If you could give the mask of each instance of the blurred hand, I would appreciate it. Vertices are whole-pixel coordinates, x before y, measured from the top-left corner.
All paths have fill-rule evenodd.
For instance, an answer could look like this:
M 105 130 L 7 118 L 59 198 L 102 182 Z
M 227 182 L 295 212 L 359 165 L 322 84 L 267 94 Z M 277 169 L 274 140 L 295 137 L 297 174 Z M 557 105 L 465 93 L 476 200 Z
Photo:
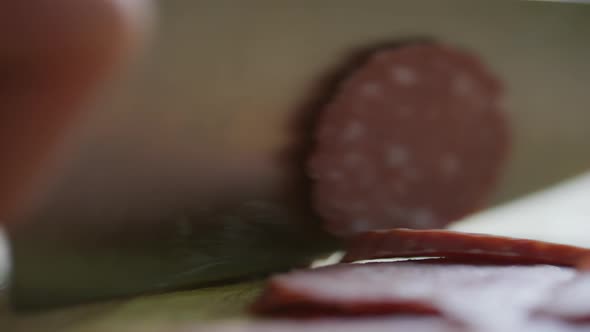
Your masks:
M 0 220 L 8 220 L 22 206 L 35 179 L 65 128 L 76 116 L 97 87 L 120 65 L 141 38 L 142 16 L 145 12 L 148 0 L 0 0 Z

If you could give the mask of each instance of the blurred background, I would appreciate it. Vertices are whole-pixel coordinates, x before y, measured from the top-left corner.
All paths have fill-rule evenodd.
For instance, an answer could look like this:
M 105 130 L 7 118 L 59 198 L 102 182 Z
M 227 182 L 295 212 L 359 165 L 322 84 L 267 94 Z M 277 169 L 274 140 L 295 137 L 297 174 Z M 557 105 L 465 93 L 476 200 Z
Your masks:
M 390 4 L 386 1 L 370 1 L 362 6 L 353 1 L 317 4 L 313 1 L 288 4 L 260 1 L 245 5 L 238 1 L 175 1 L 159 2 L 159 23 L 154 40 L 139 62 L 111 86 L 64 148 L 49 188 L 36 204 L 41 216 L 55 214 L 76 219 L 101 219 L 139 213 L 149 216 L 163 208 L 194 207 L 199 194 L 225 185 L 214 183 L 216 172 L 248 182 L 247 177 L 257 178 L 256 183 L 243 185 L 268 190 L 287 173 L 272 163 L 281 149 L 287 150 L 295 135 L 289 128 L 300 107 L 313 97 L 318 80 L 335 68 L 356 49 L 379 42 L 426 36 L 468 48 L 479 54 L 505 82 L 508 88 L 507 109 L 511 112 L 515 135 L 515 148 L 504 183 L 493 202 L 506 201 L 586 169 L 590 156 L 583 152 L 589 139 L 588 84 L 590 65 L 588 6 L 525 2 L 454 1 L 455 5 L 434 2 Z

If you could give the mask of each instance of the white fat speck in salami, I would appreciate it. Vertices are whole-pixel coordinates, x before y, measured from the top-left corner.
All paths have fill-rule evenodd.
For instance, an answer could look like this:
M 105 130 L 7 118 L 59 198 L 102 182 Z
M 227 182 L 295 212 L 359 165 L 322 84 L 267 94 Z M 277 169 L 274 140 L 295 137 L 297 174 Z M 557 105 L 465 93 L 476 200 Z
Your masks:
M 451 154 L 449 153 L 444 155 L 443 155 L 440 160 L 440 169 L 443 174 L 444 175 L 450 178 L 456 175 L 457 175 L 460 170 L 460 163 L 455 154 Z
M 375 98 L 380 96 L 382 93 L 382 89 L 380 85 L 376 83 L 372 82 L 366 82 L 368 83 L 364 83 L 361 87 L 361 95 L 365 97 L 371 98 Z
M 343 134 L 343 140 L 348 142 L 357 140 L 363 136 L 365 132 L 365 129 L 363 125 L 358 121 L 352 121 L 345 129 L 344 133 Z
M 397 145 L 393 145 L 386 149 L 385 157 L 387 165 L 391 167 L 402 167 L 408 163 L 409 158 L 409 154 L 406 148 L 402 146 Z
M 370 221 L 365 219 L 355 219 L 353 222 L 353 229 L 355 229 L 359 231 L 362 231 L 366 229 L 370 225 Z
M 400 65 L 397 65 L 391 68 L 391 77 L 394 82 L 403 86 L 410 86 L 416 84 L 418 80 L 417 73 L 416 75 L 415 71 L 408 67 Z
M 435 217 L 431 211 L 427 209 L 423 208 L 418 208 L 413 211 L 411 215 L 412 222 L 418 227 L 416 228 L 431 228 L 435 226 L 436 225 L 436 221 Z
M 309 161 L 309 173 L 313 181 L 313 203 L 324 222 L 324 227 L 335 235 L 346 236 L 362 231 L 354 224 L 354 219 L 362 218 L 370 221 L 365 230 L 401 227 L 410 228 L 442 227 L 480 208 L 494 188 L 508 152 L 509 134 L 505 113 L 498 106 L 502 96 L 502 85 L 477 57 L 465 51 L 435 44 L 415 44 L 397 48 L 380 50 L 342 82 L 340 88 L 319 115 L 316 136 L 316 144 Z M 326 204 L 334 195 L 346 206 L 361 199 L 369 206 L 362 216 Z M 414 211 L 418 207 L 427 207 L 432 218 L 408 213 L 393 218 L 381 202 L 393 202 L 404 211 Z M 328 170 L 344 169 L 342 181 L 335 182 L 326 176 Z M 377 90 L 378 98 L 366 98 L 374 95 Z M 334 129 L 325 132 L 324 127 Z
M 468 96 L 475 91 L 475 84 L 472 79 L 466 74 L 462 73 L 455 76 L 452 81 L 452 88 L 454 93 L 459 96 Z

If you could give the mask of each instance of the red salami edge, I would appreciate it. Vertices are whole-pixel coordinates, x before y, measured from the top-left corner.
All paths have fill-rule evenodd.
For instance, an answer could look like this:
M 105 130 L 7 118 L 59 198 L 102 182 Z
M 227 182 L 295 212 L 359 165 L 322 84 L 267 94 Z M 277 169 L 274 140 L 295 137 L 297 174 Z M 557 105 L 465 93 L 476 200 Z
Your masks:
M 368 232 L 357 236 L 349 241 L 343 262 L 351 262 L 365 260 L 404 257 L 443 257 L 455 261 L 471 261 L 510 264 L 546 264 L 577 267 L 590 256 L 590 249 L 535 240 L 441 230 L 422 230 L 394 229 Z
M 304 293 L 294 292 L 283 286 L 279 277 L 275 277 L 268 282 L 267 286 L 262 294 L 250 309 L 252 313 L 260 315 L 268 315 L 278 317 L 299 317 L 310 318 L 315 317 L 338 316 L 377 315 L 389 314 L 393 312 L 417 315 L 441 315 L 438 309 L 421 301 L 386 302 L 378 303 L 373 302 L 367 303 L 361 301 L 339 302 L 329 299 L 325 301 L 320 298 L 311 298 Z
M 590 256 L 586 256 L 588 257 L 582 257 L 584 258 L 580 259 L 576 265 L 576 267 L 579 271 L 590 272 Z

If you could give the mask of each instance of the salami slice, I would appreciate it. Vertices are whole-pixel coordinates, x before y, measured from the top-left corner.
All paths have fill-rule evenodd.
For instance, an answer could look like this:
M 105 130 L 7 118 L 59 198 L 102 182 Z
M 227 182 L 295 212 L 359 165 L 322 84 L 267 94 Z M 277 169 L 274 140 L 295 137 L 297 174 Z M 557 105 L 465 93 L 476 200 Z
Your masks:
M 556 287 L 547 299 L 538 309 L 536 313 L 540 315 L 576 323 L 590 323 L 590 273 L 582 273 L 572 280 L 564 283 Z
M 486 263 L 521 264 L 549 264 L 565 266 L 577 266 L 581 259 L 588 257 L 590 249 L 572 246 L 532 240 L 440 230 L 422 230 L 394 229 L 388 230 L 374 231 L 359 235 L 350 240 L 347 253 L 342 261 L 347 262 L 384 258 L 411 257 L 443 257 L 455 261 Z
M 367 230 L 398 227 L 415 228 L 438 228 L 479 208 L 495 184 L 508 150 L 509 135 L 505 115 L 500 104 L 502 95 L 501 83 L 472 55 L 446 46 L 431 44 L 417 44 L 398 48 L 381 50 L 372 55 L 368 61 L 341 84 L 339 91 L 320 115 L 316 130 L 316 145 L 309 162 L 309 173 L 314 182 L 314 204 L 318 212 L 325 220 L 325 227 L 334 234 L 344 236 Z
M 442 319 L 418 317 L 410 317 L 397 318 L 333 319 L 311 320 L 291 320 L 281 319 L 265 321 L 238 321 L 226 323 L 215 323 L 192 325 L 185 328 L 175 328 L 174 331 L 181 332 L 361 332 L 470 332 L 520 332 L 524 331 L 547 332 L 588 332 L 587 326 L 575 326 L 567 324 L 560 324 L 556 321 L 535 319 L 513 327 L 504 327 L 500 330 L 488 327 L 474 327 L 458 326 Z
M 472 326 L 512 326 L 527 318 L 530 309 L 536 307 L 551 288 L 560 283 L 571 279 L 575 270 L 545 265 L 537 266 L 484 266 L 396 263 L 388 263 L 344 264 L 309 270 L 298 271 L 272 278 L 265 291 L 254 306 L 255 312 L 268 315 L 285 316 L 300 315 L 305 312 L 311 315 L 326 315 L 425 314 L 443 317 L 451 321 Z
M 379 319 L 336 319 L 304 321 L 298 320 L 277 320 L 261 322 L 239 322 L 220 324 L 212 324 L 196 328 L 187 329 L 186 332 L 286 332 L 357 332 L 361 331 L 372 332 L 390 332 L 394 331 L 423 332 L 462 332 L 464 330 L 442 319 L 432 318 L 415 317 L 409 316 L 410 317 Z

